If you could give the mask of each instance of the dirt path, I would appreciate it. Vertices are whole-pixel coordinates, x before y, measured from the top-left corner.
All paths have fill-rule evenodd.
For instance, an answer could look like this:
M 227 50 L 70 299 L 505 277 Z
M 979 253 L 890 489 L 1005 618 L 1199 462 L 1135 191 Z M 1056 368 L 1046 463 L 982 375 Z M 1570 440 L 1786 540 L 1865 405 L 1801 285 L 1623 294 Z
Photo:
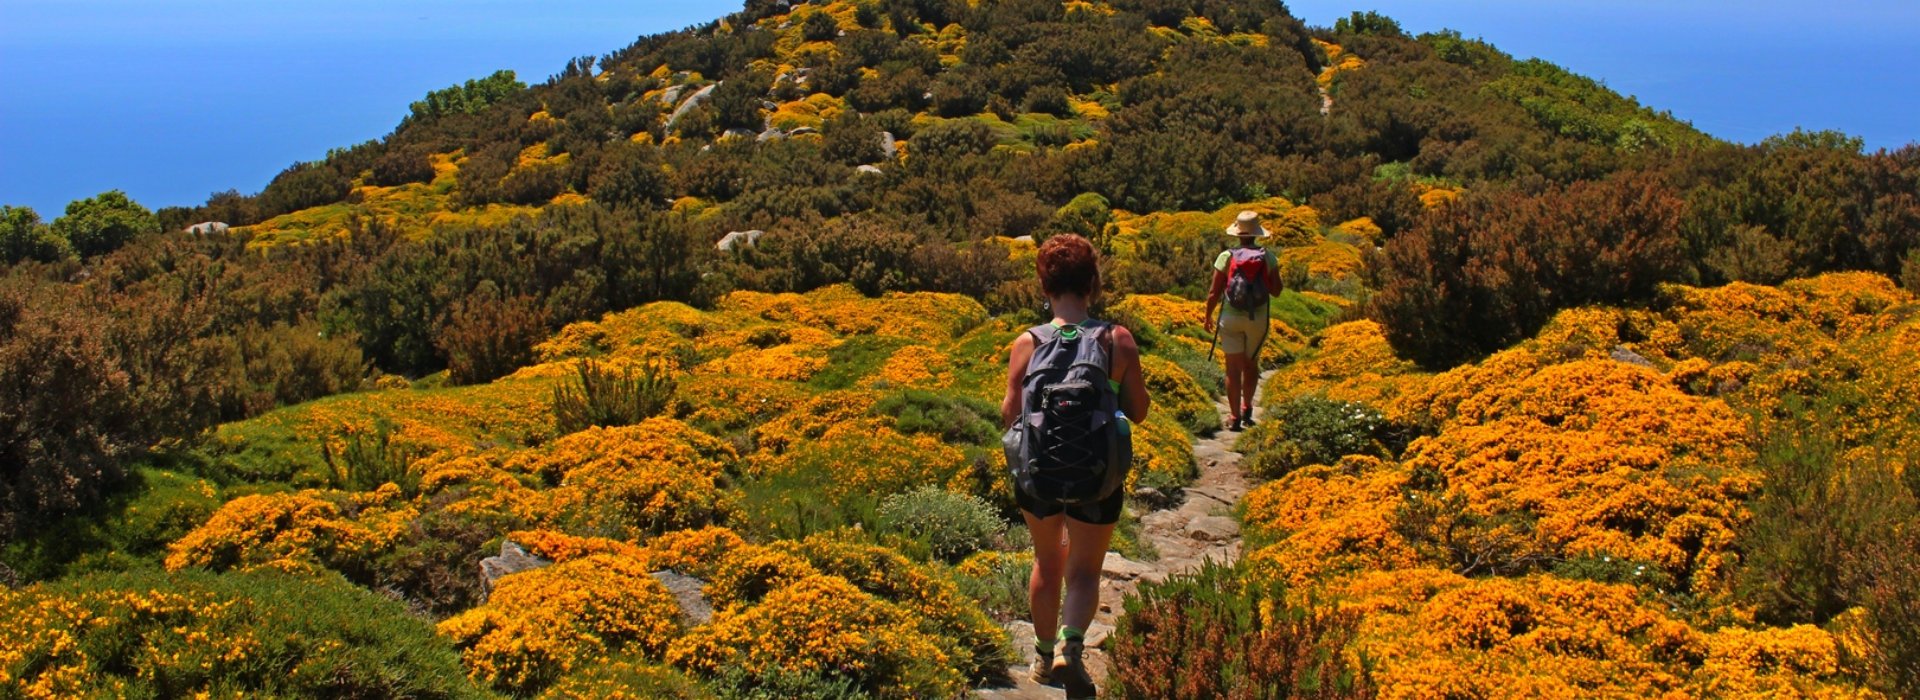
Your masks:
M 1096 681 L 1107 676 L 1108 659 L 1104 651 L 1105 641 L 1122 609 L 1122 600 L 1142 581 L 1162 581 L 1169 575 L 1193 570 L 1209 559 L 1231 563 L 1240 556 L 1241 538 L 1232 511 L 1252 485 L 1241 466 L 1243 455 L 1232 448 L 1240 433 L 1223 430 L 1210 437 L 1193 439 L 1193 448 L 1200 476 L 1173 498 L 1170 506 L 1140 515 L 1143 536 L 1160 555 L 1154 561 L 1136 562 L 1109 551 L 1103 573 L 1101 605 L 1088 634 L 1088 666 Z M 1033 683 L 1028 676 L 1028 666 L 1033 658 L 1034 631 L 1028 621 L 1017 621 L 1007 625 L 1022 663 L 1008 669 L 1013 686 L 976 690 L 976 697 L 1015 700 L 1061 698 L 1062 690 Z M 1227 408 L 1224 403 L 1216 405 L 1224 425 L 1227 421 Z M 1256 421 L 1263 417 L 1262 410 L 1255 408 Z

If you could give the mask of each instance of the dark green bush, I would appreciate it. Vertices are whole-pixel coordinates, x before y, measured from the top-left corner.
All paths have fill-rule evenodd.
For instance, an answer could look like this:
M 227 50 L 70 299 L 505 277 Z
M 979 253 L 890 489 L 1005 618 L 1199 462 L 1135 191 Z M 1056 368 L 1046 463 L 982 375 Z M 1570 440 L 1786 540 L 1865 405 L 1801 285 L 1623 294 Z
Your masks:
M 79 696 L 184 697 L 206 693 L 266 696 L 360 698 L 483 698 L 469 682 L 452 648 L 436 637 L 431 626 L 394 602 L 350 584 L 333 574 L 299 576 L 274 572 L 215 574 L 197 571 L 151 572 L 82 576 L 30 587 L 0 600 L 0 635 L 25 652 L 4 672 L 24 684 L 36 683 L 68 663 L 78 667 L 72 685 L 55 691 Z M 55 641 L 65 638 L 72 644 L 56 652 Z
M 351 333 L 329 335 L 320 323 L 310 321 L 294 325 L 276 324 L 268 328 L 252 323 L 230 336 L 228 393 L 223 410 L 223 418 L 236 419 L 257 415 L 277 407 L 352 391 L 360 387 L 369 372 L 357 340 Z
M 51 262 L 63 259 L 72 253 L 68 243 L 53 232 L 50 227 L 42 223 L 38 214 L 28 207 L 0 206 L 0 266 L 13 264 L 26 260 Z
M 881 501 L 877 512 L 878 522 L 883 531 L 896 532 L 926 544 L 934 557 L 952 563 L 991 546 L 1006 531 L 1006 525 L 996 514 L 991 505 L 977 496 L 954 493 L 936 485 L 927 485 L 905 492 L 890 495 Z
M 580 360 L 576 380 L 564 383 L 554 388 L 553 411 L 557 435 L 565 435 L 591 427 L 613 427 L 636 424 L 659 414 L 670 406 L 678 384 L 664 365 L 649 364 L 639 369 L 630 366 L 618 370 L 594 360 Z
M 278 174 L 259 195 L 260 217 L 269 218 L 312 207 L 335 203 L 346 199 L 352 188 L 352 177 L 323 162 L 297 163 Z
M 1357 633 L 1359 613 L 1289 605 L 1284 585 L 1252 573 L 1245 565 L 1228 567 L 1209 560 L 1195 574 L 1174 576 L 1161 583 L 1143 583 L 1135 594 L 1128 596 L 1109 646 L 1113 664 L 1109 691 L 1112 697 L 1169 700 L 1220 698 L 1366 698 L 1375 694 L 1366 665 L 1356 668 L 1348 663 L 1344 649 Z M 1263 607 L 1275 606 L 1271 616 Z
M 94 256 L 117 249 L 139 236 L 150 235 L 159 231 L 159 221 L 149 210 L 130 199 L 120 190 L 111 190 L 91 198 L 69 202 L 64 215 L 52 222 L 51 229 L 56 237 L 66 240 L 74 252 L 84 256 Z
M 480 560 L 490 554 L 487 545 L 495 543 L 498 532 L 494 526 L 466 515 L 440 510 L 432 510 L 409 522 L 391 548 L 379 553 L 369 567 L 372 587 L 396 594 L 417 610 L 436 616 L 451 615 L 484 601 L 481 578 L 477 575 Z
M 491 282 L 484 282 L 478 290 L 454 306 L 436 334 L 435 344 L 448 358 L 449 381 L 456 385 L 481 383 L 506 375 L 531 362 L 533 346 L 546 338 L 549 331 L 546 312 L 533 297 L 525 295 L 503 299 Z
M 367 180 L 369 184 L 386 187 L 428 182 L 434 179 L 435 173 L 429 158 L 430 154 L 423 146 L 391 147 L 374 161 Z

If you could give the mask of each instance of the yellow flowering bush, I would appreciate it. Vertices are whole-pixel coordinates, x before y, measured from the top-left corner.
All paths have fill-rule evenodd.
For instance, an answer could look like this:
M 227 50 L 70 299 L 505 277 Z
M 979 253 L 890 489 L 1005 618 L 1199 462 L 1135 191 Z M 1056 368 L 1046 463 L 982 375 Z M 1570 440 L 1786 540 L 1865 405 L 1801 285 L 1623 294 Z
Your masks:
M 618 540 L 596 537 L 584 537 L 551 530 L 522 530 L 509 533 L 507 539 L 521 546 L 533 555 L 558 563 L 604 554 L 613 555 L 644 562 L 651 562 L 651 556 L 648 548 Z
M 680 632 L 678 603 L 639 561 L 614 554 L 596 554 L 501 578 L 486 604 L 441 622 L 437 630 L 455 645 L 472 678 L 504 692 L 538 691 L 571 670 L 609 655 L 623 653 L 658 659 Z
M 295 575 L 267 571 L 239 574 L 147 571 L 83 576 L 0 592 L 0 696 L 26 698 L 123 697 L 206 697 L 212 694 L 287 697 L 330 695 L 463 698 L 479 696 L 464 678 L 450 649 L 436 643 L 429 628 L 400 604 L 341 580 L 337 575 Z
M 357 498 L 344 494 L 315 491 L 244 496 L 224 504 L 207 522 L 169 546 L 165 564 L 170 571 L 194 567 L 216 570 L 242 569 L 287 560 L 315 563 L 348 573 L 363 573 L 372 554 L 388 546 L 416 512 L 405 506 L 390 508 L 399 493 L 394 490 Z M 347 515 L 358 510 L 358 518 Z
M 955 669 L 935 639 L 922 632 L 911 614 L 865 592 L 839 576 L 815 575 L 771 591 L 756 605 L 732 607 L 718 612 L 710 622 L 693 629 L 672 644 L 666 655 L 670 664 L 709 676 L 723 669 L 738 669 L 754 677 L 780 673 L 810 673 L 851 680 L 876 698 L 952 697 L 965 691 L 965 677 Z
M 868 391 L 824 392 L 802 402 L 789 411 L 754 430 L 753 434 L 758 445 L 764 451 L 781 452 L 793 446 L 819 440 L 833 427 L 855 425 L 871 428 L 879 426 L 882 422 L 871 415 L 873 407 L 879 399 L 879 394 Z
M 1451 696 L 1598 697 L 1712 697 L 1786 694 L 1797 697 L 1862 697 L 1842 684 L 1833 637 L 1811 626 L 1757 631 L 1734 627 L 1706 634 L 1641 601 L 1633 587 L 1538 576 L 1523 578 L 1465 579 L 1423 569 L 1369 577 L 1357 605 L 1370 610 L 1354 648 L 1376 662 L 1374 674 L 1384 698 L 1412 698 Z
M 1212 396 L 1183 368 L 1171 361 L 1151 354 L 1141 354 L 1140 361 L 1143 378 L 1149 395 L 1153 403 L 1152 412 L 1166 412 L 1179 424 L 1195 433 L 1207 433 L 1220 427 L 1219 413 Z
M 732 447 L 673 419 L 653 418 L 636 425 L 616 428 L 590 428 L 559 439 L 543 450 L 524 454 L 514 461 L 513 468 L 561 484 L 552 494 L 552 508 L 575 515 L 583 526 L 597 531 L 627 536 L 693 527 L 724 519 L 733 506 L 724 489 L 726 472 L 738 459 Z
M 542 700 L 704 700 L 714 697 L 711 692 L 680 671 L 648 661 L 628 657 L 614 659 L 581 668 L 562 677 L 538 696 Z
M 1321 394 L 1331 399 L 1365 404 L 1385 408 L 1397 397 L 1417 386 L 1421 376 L 1411 362 L 1398 358 L 1388 344 L 1381 326 L 1372 321 L 1355 321 L 1327 327 L 1315 339 L 1316 348 L 1305 357 L 1277 371 L 1263 383 L 1263 401 L 1269 406 L 1275 406 L 1297 397 L 1312 394 Z
M 903 435 L 891 428 L 867 420 L 827 428 L 818 438 L 789 445 L 785 452 L 775 455 L 763 452 L 748 460 L 748 472 L 760 478 L 799 478 L 822 486 L 822 494 L 836 502 L 854 495 L 884 495 L 901 492 L 923 484 L 948 484 L 966 476 L 970 463 L 962 450 L 942 442 L 938 435 L 923 434 Z
M 980 680 L 1005 667 L 1009 660 L 1006 632 L 983 612 L 977 603 L 964 597 L 952 581 L 886 547 L 840 540 L 825 534 L 817 534 L 800 541 L 780 541 L 769 546 L 805 559 L 826 574 L 841 577 L 868 593 L 895 604 L 919 620 L 921 631 L 938 641 L 956 667 L 970 678 Z
M 711 430 L 736 430 L 760 424 L 789 412 L 805 398 L 805 394 L 791 383 L 743 376 L 706 374 L 689 376 L 681 380 L 676 396 L 684 408 L 684 421 Z
M 722 527 L 709 527 L 671 532 L 650 540 L 647 545 L 648 560 L 656 567 L 672 569 L 691 576 L 713 579 L 718 568 L 733 552 L 748 546 L 745 540 L 732 530 Z
M 1164 489 L 1185 485 L 1198 475 L 1198 468 L 1194 458 L 1190 434 L 1168 414 L 1154 410 L 1145 423 L 1132 424 L 1133 469 L 1129 472 L 1126 487 L 1129 491 L 1141 485 Z
M 769 593 L 809 577 L 821 573 L 806 559 L 784 550 L 760 545 L 746 545 L 729 550 L 711 574 L 704 591 L 709 601 L 717 608 L 725 609 L 757 603 Z
M 900 388 L 940 389 L 951 385 L 954 378 L 949 356 L 932 347 L 924 345 L 908 345 L 895 352 L 881 368 L 878 374 L 867 381 L 869 385 L 882 384 L 889 387 Z

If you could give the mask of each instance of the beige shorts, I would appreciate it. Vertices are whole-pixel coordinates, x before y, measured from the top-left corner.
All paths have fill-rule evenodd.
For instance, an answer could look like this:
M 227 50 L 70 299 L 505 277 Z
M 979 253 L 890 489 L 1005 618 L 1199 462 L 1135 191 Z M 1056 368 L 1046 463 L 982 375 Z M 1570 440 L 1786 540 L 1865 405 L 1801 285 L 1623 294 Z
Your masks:
M 1258 350 L 1262 345 L 1269 328 L 1269 321 L 1264 313 L 1252 318 L 1230 313 L 1222 316 L 1219 323 L 1219 343 L 1223 352 L 1228 355 L 1245 355 Z

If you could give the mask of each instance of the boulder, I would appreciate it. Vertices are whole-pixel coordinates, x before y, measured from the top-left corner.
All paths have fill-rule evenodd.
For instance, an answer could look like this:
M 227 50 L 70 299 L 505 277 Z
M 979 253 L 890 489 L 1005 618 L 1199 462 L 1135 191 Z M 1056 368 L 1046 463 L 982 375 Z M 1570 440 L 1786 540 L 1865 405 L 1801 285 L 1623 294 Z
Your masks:
M 895 137 L 889 132 L 882 131 L 879 137 L 879 142 L 884 156 L 888 159 L 893 159 L 897 157 L 898 149 Z
M 214 221 L 193 224 L 185 229 L 186 233 L 199 235 L 220 234 L 228 232 L 230 227 L 227 223 Z
M 725 131 L 721 138 L 758 139 L 760 133 L 750 129 L 740 128 L 736 127 Z
M 787 137 L 788 133 L 776 128 L 770 128 L 758 134 L 756 141 L 762 143 Z
M 1153 570 L 1151 566 L 1143 563 L 1133 561 L 1116 552 L 1108 551 L 1105 556 L 1102 569 L 1103 576 L 1107 578 L 1126 580 L 1133 580 Z
M 1173 499 L 1158 489 L 1150 487 L 1142 486 L 1133 491 L 1132 496 L 1134 500 L 1149 509 L 1158 510 L 1170 507 L 1174 504 Z M 1031 236 L 1023 236 L 1028 243 L 1032 241 Z
M 509 540 L 503 540 L 499 555 L 482 559 L 480 563 L 480 569 L 483 580 L 483 590 L 490 594 L 500 578 L 519 572 L 540 568 L 550 565 L 551 561 L 532 555 L 521 546 Z
M 1193 539 L 1208 542 L 1226 542 L 1239 535 L 1239 525 L 1231 518 L 1220 516 L 1206 516 L 1192 519 L 1188 525 L 1189 534 Z
M 1648 367 L 1652 367 L 1653 363 L 1645 357 L 1621 345 L 1616 345 L 1612 350 L 1610 354 L 1611 359 L 1618 362 L 1643 366 Z
M 765 232 L 761 230 L 750 230 L 746 231 L 734 231 L 727 234 L 716 244 L 717 249 L 723 251 L 733 251 L 737 247 L 753 247 L 757 241 Z
M 663 570 L 650 573 L 674 596 L 679 606 L 682 620 L 689 627 L 705 623 L 711 620 L 714 611 L 702 592 L 704 581 L 669 570 Z
M 1088 648 L 1101 648 L 1111 636 L 1115 628 L 1111 625 L 1103 622 L 1093 621 L 1084 632 L 1084 646 Z
M 801 126 L 793 129 L 789 132 L 791 135 L 818 134 L 818 129 L 808 126 Z
M 667 121 L 665 127 L 668 131 L 672 130 L 678 120 L 695 107 L 710 99 L 713 92 L 721 83 L 715 83 L 700 89 L 689 96 L 672 112 Z
M 857 173 L 876 175 L 884 174 L 883 172 L 879 167 L 872 165 L 861 165 L 856 168 Z
M 658 98 L 661 103 L 667 105 L 671 106 L 676 104 L 685 92 L 687 86 L 683 85 L 675 85 L 665 89 Z

